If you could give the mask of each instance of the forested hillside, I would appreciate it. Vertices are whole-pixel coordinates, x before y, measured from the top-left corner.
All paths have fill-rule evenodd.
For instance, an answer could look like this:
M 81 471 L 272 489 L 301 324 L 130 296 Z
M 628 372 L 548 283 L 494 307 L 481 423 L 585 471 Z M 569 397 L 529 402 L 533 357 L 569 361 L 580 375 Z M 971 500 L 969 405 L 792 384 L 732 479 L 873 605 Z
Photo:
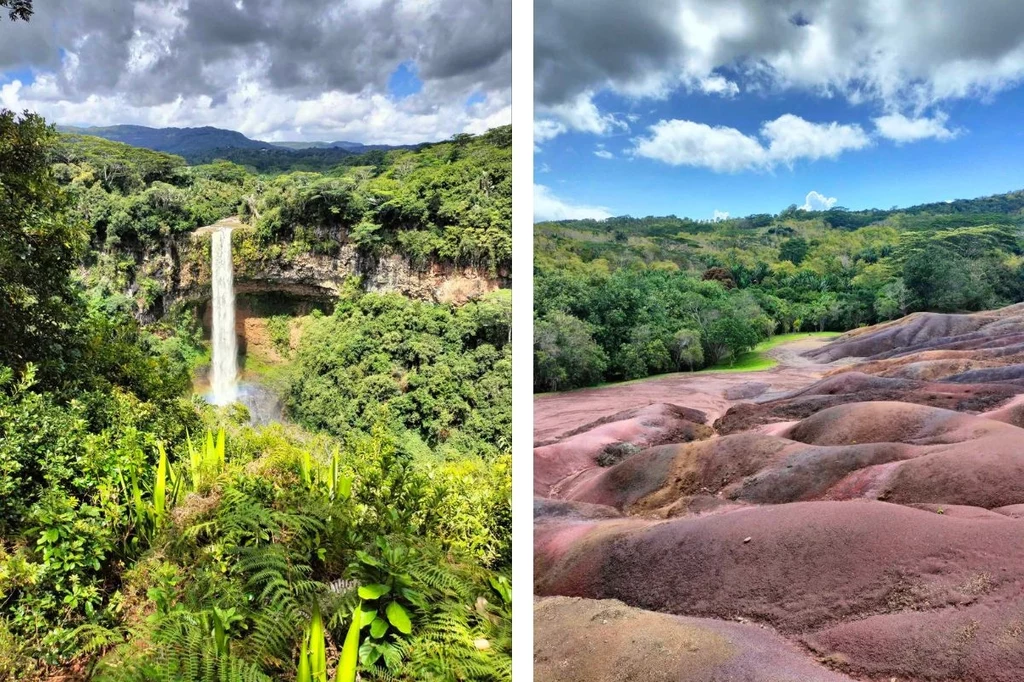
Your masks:
M 59 135 L 39 117 L 0 111 L 0 532 L 0 680 L 355 680 L 487 680 L 510 680 L 511 616 L 510 295 L 502 290 L 460 307 L 364 292 L 355 276 L 324 312 L 272 318 L 271 332 L 282 358 L 271 370 L 287 406 L 285 422 L 254 428 L 244 405 L 213 408 L 193 389 L 209 356 L 193 302 L 162 309 L 146 304 L 164 293 L 148 265 L 172 239 L 232 214 L 242 218 L 236 257 L 286 259 L 351 243 L 368 257 L 407 252 L 414 260 L 507 267 L 510 256 L 511 164 L 508 128 L 411 151 L 382 152 L 378 163 L 314 173 L 291 171 L 271 177 L 226 161 L 190 167 L 178 157 L 90 137 Z
M 88 224 L 96 247 L 148 245 L 164 237 L 190 231 L 237 212 L 254 228 L 264 247 L 275 240 L 295 241 L 329 229 L 337 231 L 334 248 L 347 239 L 369 252 L 401 251 L 417 258 L 483 264 L 495 268 L 509 264 L 511 251 L 511 128 L 498 128 L 478 137 L 467 136 L 414 151 L 375 152 L 359 166 L 338 166 L 325 173 L 294 171 L 271 176 L 259 175 L 252 168 L 224 161 L 188 167 L 183 158 L 86 136 L 62 136 L 55 151 L 57 180 L 68 187 L 78 216 Z
M 917 311 L 957 312 L 989 309 L 1024 299 L 1024 262 L 1020 230 L 1024 222 L 1024 191 L 988 197 L 888 210 L 807 212 L 792 206 L 777 215 L 764 214 L 713 222 L 682 219 L 674 216 L 542 223 L 535 227 L 535 381 L 539 390 L 557 390 L 729 362 L 771 334 L 805 330 L 845 330 L 895 318 Z

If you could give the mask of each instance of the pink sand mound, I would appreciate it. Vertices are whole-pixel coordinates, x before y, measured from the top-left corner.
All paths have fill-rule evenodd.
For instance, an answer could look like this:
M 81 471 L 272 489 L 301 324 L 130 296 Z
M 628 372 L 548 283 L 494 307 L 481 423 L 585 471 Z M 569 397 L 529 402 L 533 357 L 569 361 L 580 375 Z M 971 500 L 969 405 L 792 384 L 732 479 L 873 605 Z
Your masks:
M 855 370 L 829 376 L 802 389 L 771 400 L 755 403 L 741 403 L 732 407 L 715 424 L 716 431 L 722 434 L 736 433 L 781 421 L 799 420 L 826 409 L 856 402 L 904 402 L 959 411 L 973 412 L 991 410 L 1009 401 L 1022 389 L 1016 385 L 994 384 L 926 382 L 900 378 L 873 376 Z
M 981 570 L 973 579 L 961 586 L 965 606 L 955 607 L 915 609 L 871 616 L 864 619 L 838 624 L 807 635 L 803 639 L 819 657 L 847 670 L 855 668 L 860 675 L 871 679 L 926 680 L 956 680 L 964 682 L 1020 682 L 1024 668 L 1024 622 L 1019 601 L 995 599 L 991 575 Z M 906 588 L 909 599 L 916 599 L 913 585 Z M 1015 596 L 1005 591 L 1002 596 Z
M 548 633 L 536 646 L 539 680 L 778 680 L 854 679 L 887 682 L 1024 682 L 1024 304 L 972 315 L 921 314 L 847 334 L 820 348 L 782 346 L 774 352 L 780 366 L 757 374 L 684 375 L 537 399 L 538 430 L 550 439 L 536 448 L 538 493 L 549 497 L 535 506 L 535 588 L 538 594 L 620 600 L 631 607 L 582 600 L 538 605 L 538 626 Z M 714 434 L 672 426 L 683 414 L 655 408 L 649 418 L 621 408 L 652 402 L 698 407 L 714 421 Z M 774 627 L 784 644 L 772 632 L 735 623 L 737 619 Z
M 911 620 L 930 613 L 977 607 L 974 618 L 982 623 L 1010 600 L 1018 600 L 1024 587 L 1024 524 L 1011 519 L 1001 521 L 964 519 L 880 502 L 816 502 L 752 508 L 715 515 L 626 527 L 614 522 L 591 522 L 596 527 L 550 557 L 538 549 L 536 587 L 538 594 L 620 599 L 627 604 L 659 611 L 725 619 L 741 617 L 768 623 L 791 636 L 825 630 L 880 614 L 903 614 Z M 907 664 L 901 653 L 873 652 L 869 642 L 844 654 L 850 670 L 861 672 L 867 669 L 895 675 Z M 890 652 L 904 652 L 916 635 L 910 628 L 892 628 Z M 966 640 L 960 657 L 984 657 L 988 649 L 977 641 Z M 1008 647 L 1009 660 L 1021 654 L 1024 638 Z M 995 629 L 1004 616 L 992 615 Z M 855 657 L 858 651 L 872 653 L 861 660 Z
M 639 449 L 663 443 L 682 442 L 704 438 L 712 434 L 711 428 L 703 424 L 703 413 L 669 404 L 660 403 L 603 418 L 561 441 L 534 449 L 534 493 L 543 496 L 550 495 L 558 483 L 583 471 L 598 466 L 600 454 L 621 443 Z
M 703 510 L 730 508 L 729 504 L 778 504 L 801 501 L 867 498 L 910 504 L 924 503 L 993 508 L 1024 502 L 1024 429 L 977 416 L 906 403 L 854 403 L 824 410 L 773 435 L 754 432 L 732 435 L 688 444 L 659 446 L 644 451 L 613 467 L 587 471 L 560 491 L 566 499 L 610 506 L 630 513 L 665 517 L 694 512 L 693 502 L 699 498 L 719 500 L 719 505 L 702 504 Z

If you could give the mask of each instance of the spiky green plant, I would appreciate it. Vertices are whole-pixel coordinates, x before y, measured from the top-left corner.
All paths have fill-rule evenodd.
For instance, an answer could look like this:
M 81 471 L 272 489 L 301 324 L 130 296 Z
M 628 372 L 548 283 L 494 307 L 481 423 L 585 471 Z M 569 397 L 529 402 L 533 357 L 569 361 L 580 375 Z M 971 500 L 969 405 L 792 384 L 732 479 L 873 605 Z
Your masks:
M 362 619 L 363 605 L 361 601 L 353 611 L 352 620 L 344 641 L 335 676 L 335 682 L 354 682 L 357 668 L 359 649 L 360 632 L 363 626 Z
M 310 624 L 309 641 L 310 668 L 313 682 L 327 682 L 327 670 L 326 651 L 324 627 L 318 602 L 314 601 Z
M 311 628 L 307 625 L 304 630 L 301 644 L 296 676 L 296 682 L 313 682 L 311 664 L 309 656 L 309 637 Z
M 159 453 L 159 457 L 154 484 L 153 493 L 153 510 L 154 524 L 158 528 L 162 525 L 167 507 L 167 488 L 168 470 L 169 466 L 166 451 L 163 444 L 158 442 L 157 445 Z
M 200 492 L 211 486 L 216 478 L 226 467 L 226 439 L 224 429 L 220 428 L 215 438 L 212 430 L 207 430 L 205 436 L 202 447 L 198 448 L 193 444 L 190 435 L 186 434 L 186 441 L 189 457 L 189 468 L 191 488 L 192 492 Z

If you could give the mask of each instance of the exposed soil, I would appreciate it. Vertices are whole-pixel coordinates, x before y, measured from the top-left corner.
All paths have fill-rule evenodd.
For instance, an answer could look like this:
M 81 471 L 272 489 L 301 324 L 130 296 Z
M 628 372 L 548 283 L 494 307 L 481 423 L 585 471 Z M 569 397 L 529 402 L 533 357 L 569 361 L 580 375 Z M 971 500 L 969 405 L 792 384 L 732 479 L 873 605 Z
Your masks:
M 814 340 L 779 346 L 771 352 L 780 365 L 768 371 L 728 374 L 681 374 L 535 399 L 535 586 L 538 594 L 585 598 L 536 603 L 538 680 L 868 680 L 910 682 L 1009 682 L 1024 678 L 1024 304 L 973 315 L 922 314 L 843 335 L 830 343 Z
M 770 630 L 755 625 L 668 615 L 629 607 L 618 601 L 552 597 L 537 600 L 535 604 L 535 627 L 534 680 L 544 682 L 843 682 L 851 679 L 809 661 L 803 653 Z
M 801 353 L 819 348 L 830 340 L 811 338 L 776 347 L 767 354 L 780 362 L 779 366 L 766 371 L 731 373 L 674 373 L 645 380 L 539 396 L 534 400 L 534 440 L 536 445 L 558 441 L 588 424 L 616 413 L 659 403 L 666 403 L 702 411 L 711 422 L 720 417 L 735 401 L 725 397 L 724 391 L 754 382 L 769 384 L 767 390 L 760 394 L 760 398 L 804 387 L 834 367 L 800 356 Z

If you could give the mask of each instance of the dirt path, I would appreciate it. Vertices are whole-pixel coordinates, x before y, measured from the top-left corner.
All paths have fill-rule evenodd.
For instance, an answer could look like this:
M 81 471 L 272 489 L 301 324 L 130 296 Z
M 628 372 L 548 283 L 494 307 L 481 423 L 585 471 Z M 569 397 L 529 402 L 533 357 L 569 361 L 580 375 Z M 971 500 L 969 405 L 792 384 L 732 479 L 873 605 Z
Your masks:
M 781 345 L 766 352 L 780 364 L 769 370 L 750 372 L 715 372 L 677 373 L 636 381 L 539 396 L 534 399 L 534 444 L 552 441 L 579 427 L 620 411 L 664 402 L 676 404 L 706 412 L 709 423 L 718 418 L 732 405 L 741 400 L 765 399 L 800 388 L 821 377 L 834 366 L 814 361 L 800 355 L 824 345 L 833 339 L 804 339 Z M 742 394 L 745 386 L 763 383 L 768 385 L 761 394 L 745 398 L 728 398 L 725 393 L 732 389 Z M 749 386 L 758 393 L 761 387 Z

